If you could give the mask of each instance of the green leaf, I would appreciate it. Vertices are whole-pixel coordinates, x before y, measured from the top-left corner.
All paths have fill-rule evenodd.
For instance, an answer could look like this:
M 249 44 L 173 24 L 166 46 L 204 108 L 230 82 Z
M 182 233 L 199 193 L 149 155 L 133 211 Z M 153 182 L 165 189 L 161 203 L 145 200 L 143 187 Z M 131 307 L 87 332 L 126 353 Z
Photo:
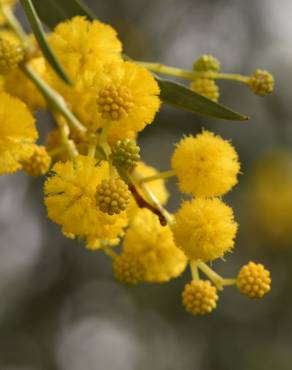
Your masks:
M 81 0 L 32 0 L 37 11 L 40 17 L 47 26 L 52 29 L 59 23 L 73 17 L 77 15 L 85 16 L 91 20 L 96 19 L 95 15 L 93 14 Z
M 21 0 L 21 3 L 24 10 L 30 23 L 33 32 L 44 55 L 47 60 L 55 71 L 68 85 L 70 81 L 66 74 L 46 40 L 45 32 L 44 31 L 40 20 L 35 9 L 33 4 L 31 0 Z
M 215 102 L 201 95 L 194 92 L 182 85 L 156 76 L 157 81 L 161 90 L 160 95 L 161 100 L 166 103 L 177 107 L 184 110 L 189 111 L 198 115 L 227 120 L 244 121 L 248 120 L 249 117 L 240 114 L 221 104 Z

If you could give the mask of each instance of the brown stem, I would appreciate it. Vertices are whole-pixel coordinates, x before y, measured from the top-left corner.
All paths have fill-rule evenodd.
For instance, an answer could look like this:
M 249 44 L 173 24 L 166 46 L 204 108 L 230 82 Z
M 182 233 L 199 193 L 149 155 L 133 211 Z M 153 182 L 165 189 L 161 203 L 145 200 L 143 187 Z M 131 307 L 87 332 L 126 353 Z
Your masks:
M 134 197 L 137 204 L 140 208 L 145 208 L 149 210 L 153 213 L 157 215 L 162 226 L 166 226 L 167 225 L 167 221 L 165 217 L 161 212 L 160 210 L 153 206 L 144 199 L 139 193 L 134 185 L 130 183 L 131 184 L 128 184 L 129 189 Z

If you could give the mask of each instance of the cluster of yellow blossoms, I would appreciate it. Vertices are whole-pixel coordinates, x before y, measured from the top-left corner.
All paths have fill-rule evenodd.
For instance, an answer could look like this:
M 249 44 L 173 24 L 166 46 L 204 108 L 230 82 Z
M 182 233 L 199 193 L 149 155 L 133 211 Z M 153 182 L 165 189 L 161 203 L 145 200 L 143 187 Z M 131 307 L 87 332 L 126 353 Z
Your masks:
M 82 17 L 76 17 L 57 26 L 47 38 L 49 44 L 73 83 L 67 84 L 61 80 L 45 60 L 32 37 L 27 37 L 26 42 L 21 42 L 12 32 L 3 29 L 0 33 L 0 67 L 2 75 L 0 102 L 0 174 L 10 173 L 23 169 L 28 175 L 37 176 L 50 172 L 44 184 L 45 202 L 50 219 L 61 226 L 63 234 L 70 238 L 82 238 L 88 249 L 102 251 L 112 258 L 114 275 L 120 281 L 127 284 L 166 282 L 181 275 L 189 263 L 193 279 L 183 290 L 183 303 L 188 311 L 194 314 L 204 314 L 212 311 L 216 306 L 219 291 L 226 285 L 236 285 L 242 293 L 252 297 L 261 297 L 270 290 L 269 272 L 262 266 L 251 262 L 242 268 L 236 279 L 224 279 L 209 267 L 206 263 L 222 257 L 233 248 L 237 228 L 232 209 L 220 198 L 235 186 L 240 168 L 237 153 L 230 143 L 206 130 L 196 136 L 185 137 L 177 144 L 171 159 L 171 170 L 161 173 L 141 161 L 137 142 L 137 134 L 153 121 L 161 103 L 158 84 L 149 70 L 140 63 L 125 61 L 122 56 L 122 46 L 113 28 L 98 21 L 89 21 Z M 191 88 L 216 100 L 219 94 L 211 73 L 219 73 L 219 63 L 214 57 L 202 56 L 194 65 L 195 72 L 205 76 L 193 80 Z M 46 107 L 51 110 L 58 127 L 48 134 L 46 147 L 35 144 L 38 136 L 32 111 Z M 185 201 L 173 216 L 164 208 L 169 196 L 163 180 L 175 175 L 180 191 L 192 196 L 192 200 Z M 54 92 L 70 113 L 64 114 L 54 106 L 42 88 Z M 269 92 L 272 85 L 265 80 L 263 84 L 261 79 L 251 80 L 252 88 L 261 94 Z M 208 280 L 201 280 L 199 270 L 207 276 Z M 121 243 L 120 254 L 114 247 Z

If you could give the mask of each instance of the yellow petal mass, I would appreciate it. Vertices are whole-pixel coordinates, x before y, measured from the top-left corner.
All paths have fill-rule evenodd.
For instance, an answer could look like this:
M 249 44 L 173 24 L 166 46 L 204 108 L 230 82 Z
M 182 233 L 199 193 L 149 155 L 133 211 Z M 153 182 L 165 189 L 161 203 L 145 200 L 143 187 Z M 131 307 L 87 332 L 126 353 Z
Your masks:
M 53 175 L 46 180 L 45 187 L 45 205 L 46 203 L 49 218 L 62 226 L 63 232 L 85 237 L 89 238 L 108 239 L 113 239 L 119 236 L 124 228 L 127 224 L 127 217 L 125 213 L 111 216 L 103 213 L 97 208 L 95 195 L 97 186 L 101 183 L 102 180 L 108 177 L 109 170 L 107 161 L 98 166 L 93 158 L 85 156 L 78 156 L 74 161 L 60 162 L 56 163 L 53 168 Z
M 18 99 L 11 96 L 1 91 L 0 96 L 0 174 L 11 173 L 15 172 L 17 170 L 21 169 L 21 162 L 27 159 L 32 155 L 34 148 L 34 144 L 38 137 L 38 134 L 35 125 L 35 120 L 34 118 L 24 103 Z
M 161 226 L 156 215 L 145 209 L 139 211 L 134 220 L 131 224 L 125 235 L 123 247 L 124 252 L 136 255 L 144 268 L 144 280 L 150 282 L 164 282 L 180 275 L 184 270 L 186 266 L 187 260 L 184 254 L 174 243 L 171 231 L 169 226 Z

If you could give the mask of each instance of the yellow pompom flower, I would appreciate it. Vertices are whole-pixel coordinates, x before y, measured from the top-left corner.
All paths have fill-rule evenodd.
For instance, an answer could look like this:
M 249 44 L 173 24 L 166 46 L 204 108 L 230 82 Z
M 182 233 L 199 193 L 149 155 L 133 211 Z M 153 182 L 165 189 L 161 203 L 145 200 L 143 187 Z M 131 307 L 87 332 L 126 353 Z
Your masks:
M 78 75 L 83 73 L 88 70 L 94 70 L 97 64 L 119 60 L 121 57 L 122 46 L 117 36 L 116 32 L 112 27 L 97 20 L 90 22 L 85 17 L 77 16 L 69 20 L 61 23 L 54 29 L 48 40 L 50 45 L 56 54 L 61 63 L 74 82 Z
M 11 173 L 15 172 L 17 170 L 21 169 L 21 161 L 28 159 L 32 154 L 34 150 L 34 144 L 38 137 L 38 134 L 36 130 L 34 118 L 24 103 L 16 98 L 12 97 L 2 91 L 0 94 L 0 168 L 0 174 Z
M 187 284 L 186 283 L 182 296 L 183 304 L 186 310 L 190 313 L 194 315 L 203 315 L 207 314 L 211 312 L 216 308 L 218 297 L 215 287 L 207 280 L 206 281 L 202 280 L 194 280 Z
M 248 84 L 251 90 L 256 94 L 261 96 L 265 96 L 269 94 L 273 91 L 274 85 L 274 78 L 272 74 L 265 70 L 257 69 L 254 73 L 249 79 Z
M 144 267 L 139 258 L 136 254 L 130 253 L 123 253 L 115 258 L 114 257 L 113 264 L 113 270 L 115 278 L 121 282 L 121 283 L 134 285 L 139 283 L 143 281 L 145 272 Z
M 219 88 L 215 81 L 210 79 L 204 78 L 196 78 L 195 80 L 191 82 L 190 87 L 191 90 L 212 100 L 216 102 L 218 101 L 220 95 Z
M 176 245 L 180 247 L 187 256 L 192 260 L 201 260 L 205 262 L 214 260 L 218 258 L 223 257 L 226 252 L 231 250 L 234 244 L 234 239 L 236 235 L 237 228 L 237 224 L 234 220 L 233 210 L 217 198 L 207 199 L 209 198 L 196 198 L 191 201 L 185 201 L 175 215 L 175 222 L 172 228 Z
M 144 129 L 146 125 L 152 123 L 157 112 L 160 106 L 160 100 L 158 96 L 160 91 L 157 83 L 151 73 L 145 68 L 134 63 L 121 61 L 105 64 L 101 71 L 92 79 L 84 79 L 84 91 L 90 91 L 94 98 L 91 104 L 95 104 L 95 108 L 99 115 L 96 119 L 96 126 L 99 127 L 109 124 L 108 135 L 115 136 L 119 139 L 127 138 L 128 132 L 134 132 L 138 133 Z
M 21 162 L 22 168 L 22 169 L 27 175 L 35 177 L 41 176 L 47 173 L 49 170 L 51 163 L 51 158 L 47 152 L 44 146 L 39 146 L 35 145 L 34 150 L 31 156 L 27 159 Z
M 78 236 L 89 237 L 99 239 L 113 239 L 119 236 L 123 229 L 127 224 L 127 218 L 125 214 L 115 215 L 112 216 L 105 214 L 98 209 L 95 196 L 97 187 L 104 179 L 108 177 L 109 167 L 107 162 L 103 162 L 97 167 L 94 159 L 90 157 L 80 155 L 72 161 L 68 161 L 64 163 L 58 161 L 53 167 L 52 172 L 52 176 L 47 179 L 45 183 L 45 203 L 47 207 L 49 218 L 62 226 L 63 231 L 67 233 L 72 233 Z
M 180 275 L 185 269 L 187 261 L 183 252 L 175 246 L 170 228 L 169 226 L 161 226 L 157 216 L 150 212 L 149 210 L 144 209 L 139 211 L 126 232 L 123 245 L 123 249 L 124 253 L 128 253 L 136 255 L 144 268 L 144 281 L 149 282 L 165 282 Z
M 39 109 L 44 109 L 46 106 L 46 102 L 44 98 L 40 92 L 36 87 L 25 75 L 19 68 L 18 68 L 5 75 L 5 82 L 4 87 L 7 92 L 12 95 L 17 97 L 26 103 L 32 111 Z M 46 72 L 45 61 L 43 57 L 37 57 L 29 61 L 29 65 L 33 68 L 36 73 L 43 78 L 46 78 Z
M 158 179 L 158 180 L 147 183 L 147 186 L 152 193 L 153 193 L 161 205 L 165 205 L 167 202 L 169 197 L 169 193 L 166 187 L 164 179 Z M 149 177 L 158 174 L 158 171 L 153 167 L 148 165 L 143 162 L 138 162 L 135 168 L 135 173 L 142 177 Z M 133 197 L 132 197 L 129 205 L 126 210 L 130 221 L 132 220 L 136 214 L 140 209 L 137 205 Z
M 83 17 L 78 16 L 68 21 L 60 23 L 49 37 L 48 40 L 56 55 L 73 83 L 73 86 L 68 85 L 61 80 L 48 65 L 48 73 L 50 85 L 54 87 L 65 99 L 71 105 L 72 110 L 87 127 L 88 129 L 93 131 L 102 126 L 96 104 L 96 99 L 84 85 L 86 85 L 85 81 L 92 81 L 95 75 L 99 75 L 103 64 L 121 59 L 122 45 L 118 38 L 115 30 L 110 26 L 96 20 L 92 22 Z
M 249 262 L 248 264 L 242 267 L 238 275 L 236 280 L 236 284 L 241 293 L 251 298 L 261 298 L 270 291 L 271 286 L 271 282 L 270 273 L 262 264 L 257 264 L 253 262 Z
M 172 157 L 172 167 L 177 177 L 180 190 L 185 193 L 189 193 L 198 196 L 204 196 L 208 197 L 215 196 L 220 196 L 228 192 L 237 182 L 237 175 L 240 169 L 240 165 L 238 160 L 238 156 L 232 145 L 227 141 L 207 131 L 204 131 L 195 137 L 191 136 L 183 139 L 179 142 Z

